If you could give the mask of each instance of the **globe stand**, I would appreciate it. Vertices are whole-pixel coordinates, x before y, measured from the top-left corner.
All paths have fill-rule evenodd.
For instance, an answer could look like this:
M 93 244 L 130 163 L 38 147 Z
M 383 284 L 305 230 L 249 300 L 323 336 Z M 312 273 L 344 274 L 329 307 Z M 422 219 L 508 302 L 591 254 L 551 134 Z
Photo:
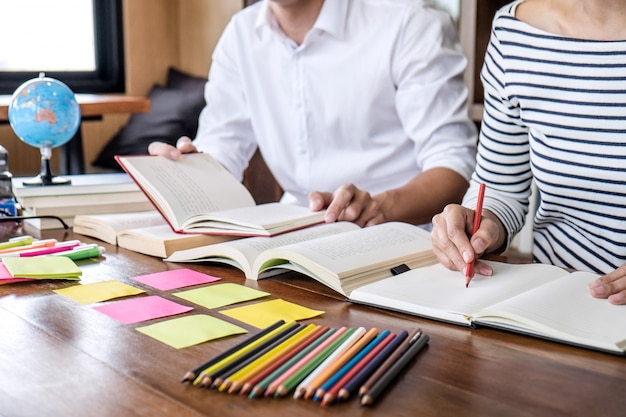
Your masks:
M 52 147 L 48 145 L 42 145 L 40 149 L 41 155 L 41 169 L 40 174 L 33 178 L 22 182 L 24 186 L 40 186 L 63 185 L 67 185 L 71 184 L 71 180 L 66 178 L 58 177 L 54 177 L 52 174 L 50 160 L 52 151 Z

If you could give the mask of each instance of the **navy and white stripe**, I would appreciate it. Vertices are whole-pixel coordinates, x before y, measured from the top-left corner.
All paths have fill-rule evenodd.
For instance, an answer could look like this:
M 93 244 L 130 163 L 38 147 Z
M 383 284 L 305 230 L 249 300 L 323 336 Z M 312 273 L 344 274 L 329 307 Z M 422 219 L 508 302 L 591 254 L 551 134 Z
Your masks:
M 626 262 L 626 41 L 593 41 L 567 38 L 550 34 L 517 20 L 514 16 L 517 1 L 500 10 L 494 21 L 490 42 L 481 75 L 485 91 L 485 109 L 479 145 L 478 163 L 470 191 L 463 203 L 470 207 L 474 205 L 478 182 L 486 182 L 487 191 L 484 207 L 492 210 L 501 218 L 509 234 L 509 240 L 521 229 L 527 209 L 531 178 L 535 178 L 542 199 L 535 219 L 534 254 L 536 261 L 605 274 Z

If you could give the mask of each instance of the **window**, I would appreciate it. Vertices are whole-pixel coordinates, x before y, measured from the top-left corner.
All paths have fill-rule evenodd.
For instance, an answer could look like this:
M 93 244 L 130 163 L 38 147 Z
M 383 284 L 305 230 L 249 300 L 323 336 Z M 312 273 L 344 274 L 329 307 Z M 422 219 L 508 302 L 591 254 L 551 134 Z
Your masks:
M 29 79 L 37 77 L 40 72 L 64 82 L 76 93 L 124 92 L 124 72 L 121 0 L 0 0 L 0 94 L 11 94 L 20 84 Z

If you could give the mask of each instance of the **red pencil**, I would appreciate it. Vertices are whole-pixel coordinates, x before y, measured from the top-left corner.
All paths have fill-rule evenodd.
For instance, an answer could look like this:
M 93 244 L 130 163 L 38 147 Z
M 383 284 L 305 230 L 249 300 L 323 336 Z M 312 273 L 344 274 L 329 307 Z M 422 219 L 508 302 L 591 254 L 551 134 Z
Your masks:
M 397 336 L 393 333 L 390 333 L 360 360 L 344 375 L 325 393 L 321 403 L 322 407 L 334 401 L 338 396 L 339 391 L 361 370 L 386 346 Z
M 473 223 L 473 227 L 472 236 L 477 232 L 480 226 L 485 189 L 485 184 L 481 182 L 479 189 Z M 467 288 L 474 274 L 474 266 L 475 260 L 466 264 L 465 273 L 465 282 Z

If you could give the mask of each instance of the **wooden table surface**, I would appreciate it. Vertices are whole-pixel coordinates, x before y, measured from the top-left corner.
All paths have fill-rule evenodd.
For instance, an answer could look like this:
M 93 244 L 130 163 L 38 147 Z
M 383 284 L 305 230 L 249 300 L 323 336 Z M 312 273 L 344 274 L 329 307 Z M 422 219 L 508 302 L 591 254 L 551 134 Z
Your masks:
M 81 112 L 81 117 L 85 118 L 101 116 L 105 114 L 120 113 L 140 113 L 150 111 L 150 100 L 145 97 L 128 96 L 117 94 L 76 94 L 75 96 L 80 106 Z M 0 122 L 8 121 L 8 108 L 11 101 L 11 95 L 0 95 Z
M 440 416 L 626 416 L 626 358 L 490 329 L 472 329 L 350 304 L 339 295 L 310 279 L 294 275 L 247 282 L 238 271 L 230 268 L 198 264 L 173 264 L 101 243 L 108 251 L 100 261 L 79 261 L 83 273 L 82 284 L 114 279 L 145 289 L 149 295 L 160 295 L 181 303 L 170 291 L 162 292 L 132 280 L 137 275 L 186 267 L 221 277 L 224 282 L 235 282 L 270 292 L 271 296 L 325 311 L 322 316 L 305 322 L 338 327 L 343 325 L 373 327 L 395 331 L 420 327 L 430 336 L 429 345 L 373 407 L 361 407 L 356 399 L 326 407 L 308 400 L 296 400 L 290 397 L 275 399 L 250 399 L 179 383 L 184 373 L 247 337 L 236 336 L 177 350 L 138 332 L 134 328 L 147 323 L 124 325 L 84 305 L 80 305 L 51 291 L 76 284 L 68 282 L 19 283 L 0 287 L 0 415 L 5 417 L 60 416 L 189 416 Z M 88 243 L 91 239 L 63 231 L 50 231 L 39 237 L 78 238 Z M 4 223 L 0 228 L 0 241 L 23 231 Z M 230 320 L 217 311 L 195 306 L 195 311 Z M 253 333 L 259 329 L 236 322 Z

